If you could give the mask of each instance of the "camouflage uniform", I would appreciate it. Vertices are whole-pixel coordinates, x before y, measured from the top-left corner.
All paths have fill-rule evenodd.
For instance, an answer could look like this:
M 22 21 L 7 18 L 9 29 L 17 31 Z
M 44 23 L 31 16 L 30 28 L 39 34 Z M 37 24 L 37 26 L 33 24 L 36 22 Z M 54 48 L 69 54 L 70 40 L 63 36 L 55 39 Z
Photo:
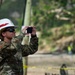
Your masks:
M 8 43 L 6 43 L 3 41 L 0 42 L 0 75 L 23 75 L 23 67 L 22 60 L 22 56 L 27 56 L 31 54 L 34 54 L 38 49 L 38 38 L 35 36 L 33 36 L 31 37 L 29 45 L 22 45 L 21 42 L 24 36 L 23 34 L 16 36 L 12 39 L 10 44 Z

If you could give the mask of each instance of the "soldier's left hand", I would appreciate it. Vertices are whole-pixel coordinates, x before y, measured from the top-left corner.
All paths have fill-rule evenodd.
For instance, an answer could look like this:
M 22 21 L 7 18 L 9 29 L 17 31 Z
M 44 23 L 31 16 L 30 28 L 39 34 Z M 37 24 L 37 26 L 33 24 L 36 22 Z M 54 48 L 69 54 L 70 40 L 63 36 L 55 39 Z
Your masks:
M 33 27 L 31 35 L 36 35 L 36 29 L 33 25 Z

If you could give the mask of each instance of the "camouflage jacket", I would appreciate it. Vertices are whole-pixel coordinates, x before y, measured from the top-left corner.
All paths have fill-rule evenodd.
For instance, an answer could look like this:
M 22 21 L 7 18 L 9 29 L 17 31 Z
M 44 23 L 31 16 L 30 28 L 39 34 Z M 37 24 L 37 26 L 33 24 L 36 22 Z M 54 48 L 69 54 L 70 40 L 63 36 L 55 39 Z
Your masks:
M 0 75 L 23 75 L 23 67 L 22 60 L 22 56 L 27 56 L 31 54 L 34 54 L 38 49 L 38 38 L 35 36 L 33 36 L 31 37 L 29 45 L 22 45 L 21 43 L 23 39 L 24 35 L 20 34 L 22 35 L 15 36 L 12 40 L 10 44 L 8 43 L 6 43 L 3 41 L 0 42 Z

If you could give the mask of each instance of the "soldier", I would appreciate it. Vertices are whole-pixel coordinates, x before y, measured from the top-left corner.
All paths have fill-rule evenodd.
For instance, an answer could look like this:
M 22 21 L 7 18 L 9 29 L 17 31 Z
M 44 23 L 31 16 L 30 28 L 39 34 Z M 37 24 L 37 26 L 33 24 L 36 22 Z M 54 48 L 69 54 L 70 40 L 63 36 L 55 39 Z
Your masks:
M 0 45 L 0 75 L 23 75 L 23 69 L 22 56 L 27 56 L 31 54 L 34 54 L 38 49 L 38 39 L 36 34 L 36 30 L 35 27 L 32 27 L 32 32 L 31 35 L 30 33 L 31 37 L 29 45 L 22 45 L 21 43 L 23 39 L 23 37 L 27 34 L 26 31 L 26 29 L 29 27 L 23 27 L 20 34 L 17 36 L 16 37 L 15 30 L 16 26 L 12 23 L 12 21 L 6 18 L 2 19 L 0 21 L 0 40 L 1 38 Z

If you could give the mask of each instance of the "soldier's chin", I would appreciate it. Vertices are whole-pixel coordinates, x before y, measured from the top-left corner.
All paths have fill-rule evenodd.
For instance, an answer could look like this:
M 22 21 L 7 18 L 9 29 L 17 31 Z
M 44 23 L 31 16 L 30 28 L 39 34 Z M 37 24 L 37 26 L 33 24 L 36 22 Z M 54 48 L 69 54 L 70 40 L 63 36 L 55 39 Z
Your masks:
M 15 36 L 11 36 L 13 37 L 9 37 L 7 38 L 11 40 L 11 39 Z

